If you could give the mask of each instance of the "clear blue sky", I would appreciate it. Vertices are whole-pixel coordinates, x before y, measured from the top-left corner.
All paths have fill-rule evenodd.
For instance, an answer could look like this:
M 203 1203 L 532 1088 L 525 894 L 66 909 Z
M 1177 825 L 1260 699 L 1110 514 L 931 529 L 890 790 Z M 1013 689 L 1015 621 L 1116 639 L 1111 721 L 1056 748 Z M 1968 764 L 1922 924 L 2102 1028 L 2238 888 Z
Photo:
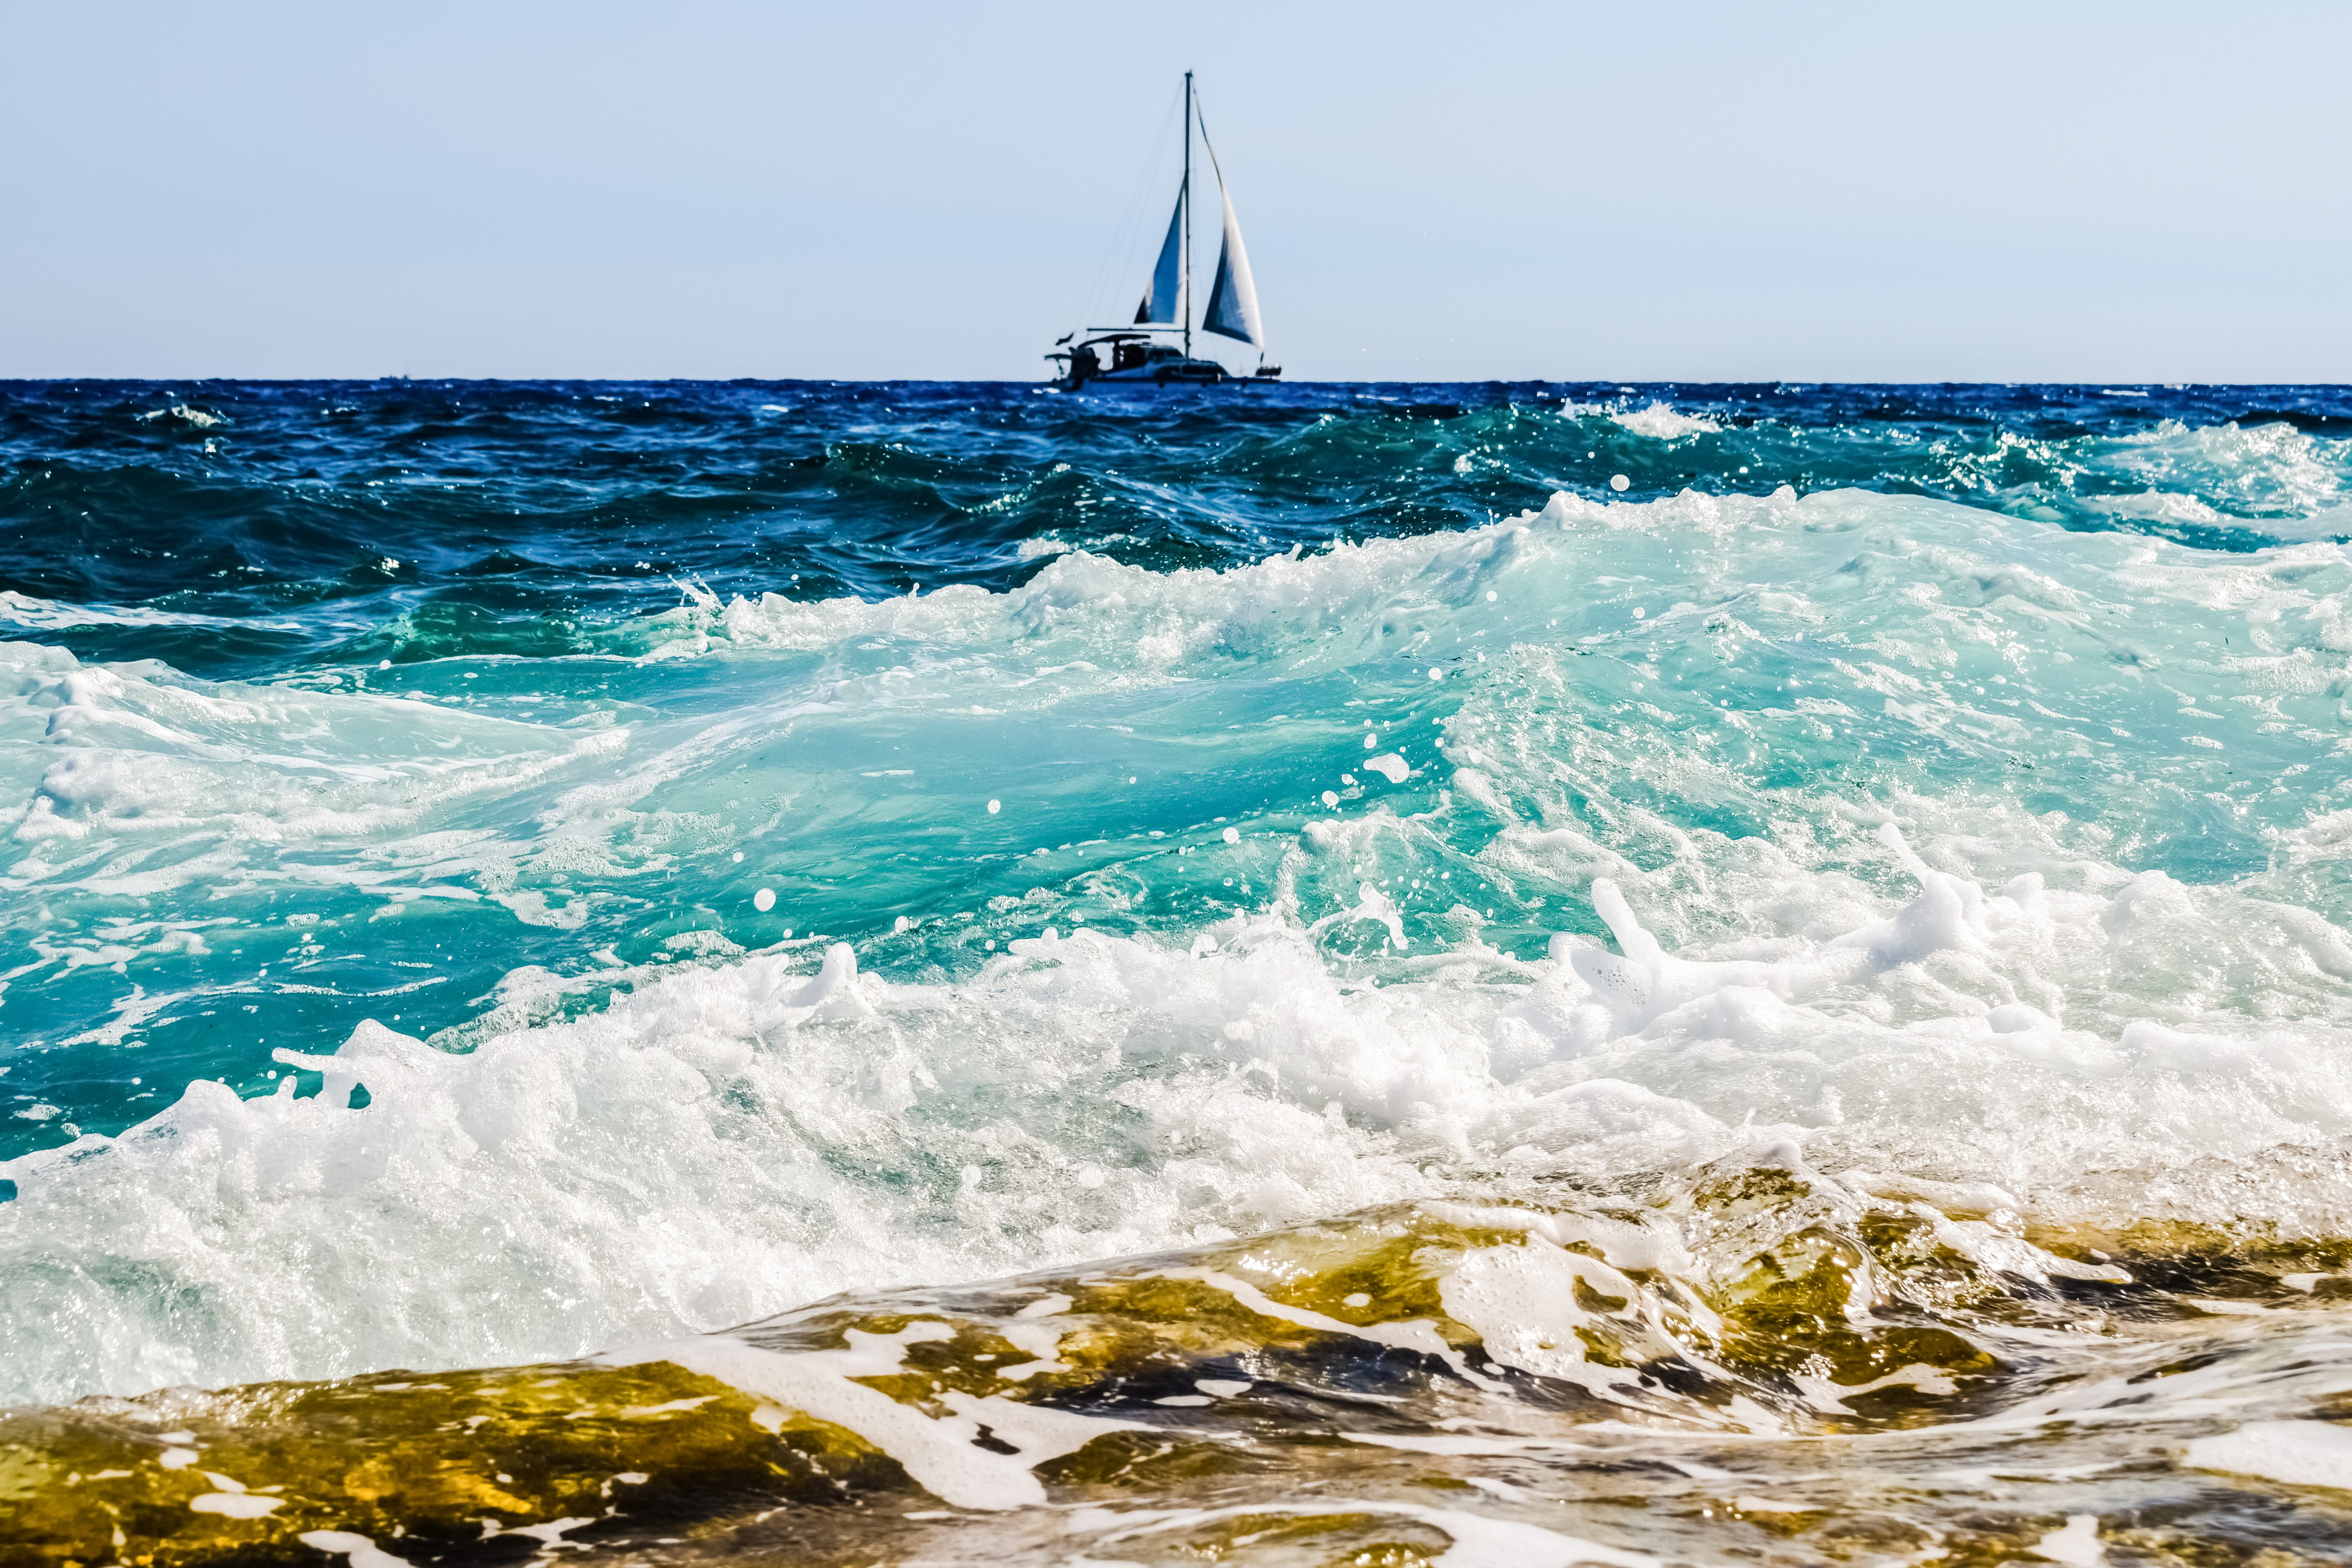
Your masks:
M 0 375 L 1036 377 L 1046 345 L 1079 316 L 1187 67 L 1194 68 L 1248 237 L 1274 353 L 1296 377 L 1353 378 L 2352 381 L 2351 8 L 2339 5 L 1311 5 L 501 3 L 0 4 Z M 1149 237 L 1113 268 L 1118 296 L 1140 293 Z

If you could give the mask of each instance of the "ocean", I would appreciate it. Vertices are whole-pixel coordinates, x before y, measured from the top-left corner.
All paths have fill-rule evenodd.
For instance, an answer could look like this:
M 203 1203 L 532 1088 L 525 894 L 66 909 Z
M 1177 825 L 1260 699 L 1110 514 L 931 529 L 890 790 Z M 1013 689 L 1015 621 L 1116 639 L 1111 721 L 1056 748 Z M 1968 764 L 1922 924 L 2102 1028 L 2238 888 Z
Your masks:
M 0 1562 L 51 1564 L 743 1563 L 2307 1564 L 2352 1559 L 2352 388 L 1313 384 L 1085 393 L 1007 384 L 399 382 L 0 384 Z

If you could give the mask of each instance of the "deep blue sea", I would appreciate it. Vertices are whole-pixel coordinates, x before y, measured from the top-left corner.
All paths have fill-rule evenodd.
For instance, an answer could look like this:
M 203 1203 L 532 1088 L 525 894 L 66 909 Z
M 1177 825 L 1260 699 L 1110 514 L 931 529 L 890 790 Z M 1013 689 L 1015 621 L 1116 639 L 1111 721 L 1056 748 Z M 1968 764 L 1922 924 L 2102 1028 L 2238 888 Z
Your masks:
M 2352 388 L 1320 384 L 1078 393 L 1006 384 L 0 383 L 0 1540 L 54 1563 L 520 1563 L 570 1547 L 622 1560 L 1402 1563 L 2339 1563 L 2352 1523 Z

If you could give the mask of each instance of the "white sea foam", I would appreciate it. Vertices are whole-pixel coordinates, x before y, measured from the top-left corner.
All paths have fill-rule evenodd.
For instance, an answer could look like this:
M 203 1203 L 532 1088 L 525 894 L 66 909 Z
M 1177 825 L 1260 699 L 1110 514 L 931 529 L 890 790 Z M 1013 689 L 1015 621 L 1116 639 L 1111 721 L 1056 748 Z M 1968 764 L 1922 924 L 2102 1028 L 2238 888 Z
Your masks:
M 195 428 L 210 428 L 226 424 L 227 420 L 223 416 L 183 403 L 141 414 L 136 417 L 144 424 L 169 418 L 177 419 Z
M 2129 494 L 2087 498 L 2085 506 L 2107 516 L 2139 521 L 2215 527 L 2251 526 L 2243 520 L 2224 514 L 2194 494 L 2150 490 Z
M 2352 505 L 2335 505 L 2304 516 L 2244 516 L 2223 512 L 2192 493 L 2151 490 L 2128 494 L 2084 498 L 2084 504 L 2096 513 L 2140 523 L 2151 522 L 2238 531 L 2265 538 L 2291 542 L 2340 540 L 2352 535 Z
M 2352 1490 L 2352 1430 L 2323 1421 L 2273 1421 L 2250 1423 L 2227 1433 L 2193 1441 L 2187 1446 L 2184 1462 L 2192 1468 L 2254 1476 L 2291 1485 Z
M 1719 433 L 1722 426 L 1709 417 L 1681 413 L 1662 401 L 1654 401 L 1639 410 L 1618 410 L 1611 415 L 1612 421 L 1633 434 L 1663 441 L 1673 441 L 1695 435 Z
M 224 617 L 194 613 L 157 610 L 142 606 L 118 606 L 51 601 L 12 590 L 0 590 L 0 619 L 31 629 L 52 631 L 91 626 L 230 627 L 301 633 L 306 629 L 298 623 L 249 617 Z
M 257 879 L 410 886 L 440 871 L 477 874 L 507 859 L 481 831 L 455 837 L 415 832 L 430 816 L 468 797 L 513 792 L 609 761 L 627 744 L 625 727 L 559 731 L 394 696 L 193 681 L 154 665 L 85 665 L 60 648 L 0 642 L 0 677 L 14 686 L 13 700 L 0 707 L 0 745 L 25 794 L 9 826 L 16 841 L 46 847 L 0 874 L 0 886 L 77 887 L 111 896 L 154 894 L 195 880 Z M 278 850 L 309 851 L 405 830 L 414 836 L 341 865 L 274 863 Z
M 611 1352 L 597 1359 L 614 1366 L 668 1362 L 855 1433 L 896 1458 L 925 1490 L 957 1507 L 993 1511 L 1044 1503 L 1047 1492 L 1032 1470 L 1110 1432 L 1141 1429 L 1137 1423 L 1081 1415 L 990 1395 L 983 1398 L 951 1391 L 940 1396 L 950 1414 L 937 1418 L 856 1380 L 900 1373 L 907 1345 L 953 1337 L 953 1330 L 937 1321 L 919 1321 L 888 1336 L 849 1330 L 847 1349 L 792 1353 L 766 1351 L 723 1335 L 658 1343 Z M 1001 1448 L 982 1448 L 974 1440 L 985 1430 Z
M 2275 518 L 2264 519 L 2252 525 L 2255 531 L 2281 540 L 2293 541 L 2342 541 L 2352 537 L 2352 504 L 2340 504 L 2326 508 L 2301 518 Z
M 2146 478 L 2154 489 L 2221 502 L 2239 515 L 2263 513 L 2305 516 L 2347 502 L 2347 479 L 2352 479 L 2352 442 L 2308 434 L 2284 421 L 2193 427 L 2167 420 L 2143 434 L 2097 442 L 2096 459 L 2101 468 Z M 2260 527 L 2275 537 L 2289 537 L 2264 524 Z

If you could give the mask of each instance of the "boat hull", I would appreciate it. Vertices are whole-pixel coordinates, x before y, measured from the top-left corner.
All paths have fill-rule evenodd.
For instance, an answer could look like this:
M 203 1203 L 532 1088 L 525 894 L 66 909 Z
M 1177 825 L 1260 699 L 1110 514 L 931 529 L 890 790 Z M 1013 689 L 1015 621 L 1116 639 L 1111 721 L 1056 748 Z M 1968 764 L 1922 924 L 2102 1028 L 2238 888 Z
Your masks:
M 1278 379 L 1279 370 L 1261 370 L 1251 375 L 1233 374 L 1213 362 L 1196 361 L 1172 365 L 1162 364 L 1075 375 L 1066 367 L 1055 378 L 1055 384 L 1072 391 L 1089 386 L 1207 386 L 1223 384 L 1251 385 Z
M 1234 379 L 1214 363 L 1196 361 L 1174 365 L 1160 365 L 1104 372 L 1086 378 L 1078 384 L 1216 384 Z

